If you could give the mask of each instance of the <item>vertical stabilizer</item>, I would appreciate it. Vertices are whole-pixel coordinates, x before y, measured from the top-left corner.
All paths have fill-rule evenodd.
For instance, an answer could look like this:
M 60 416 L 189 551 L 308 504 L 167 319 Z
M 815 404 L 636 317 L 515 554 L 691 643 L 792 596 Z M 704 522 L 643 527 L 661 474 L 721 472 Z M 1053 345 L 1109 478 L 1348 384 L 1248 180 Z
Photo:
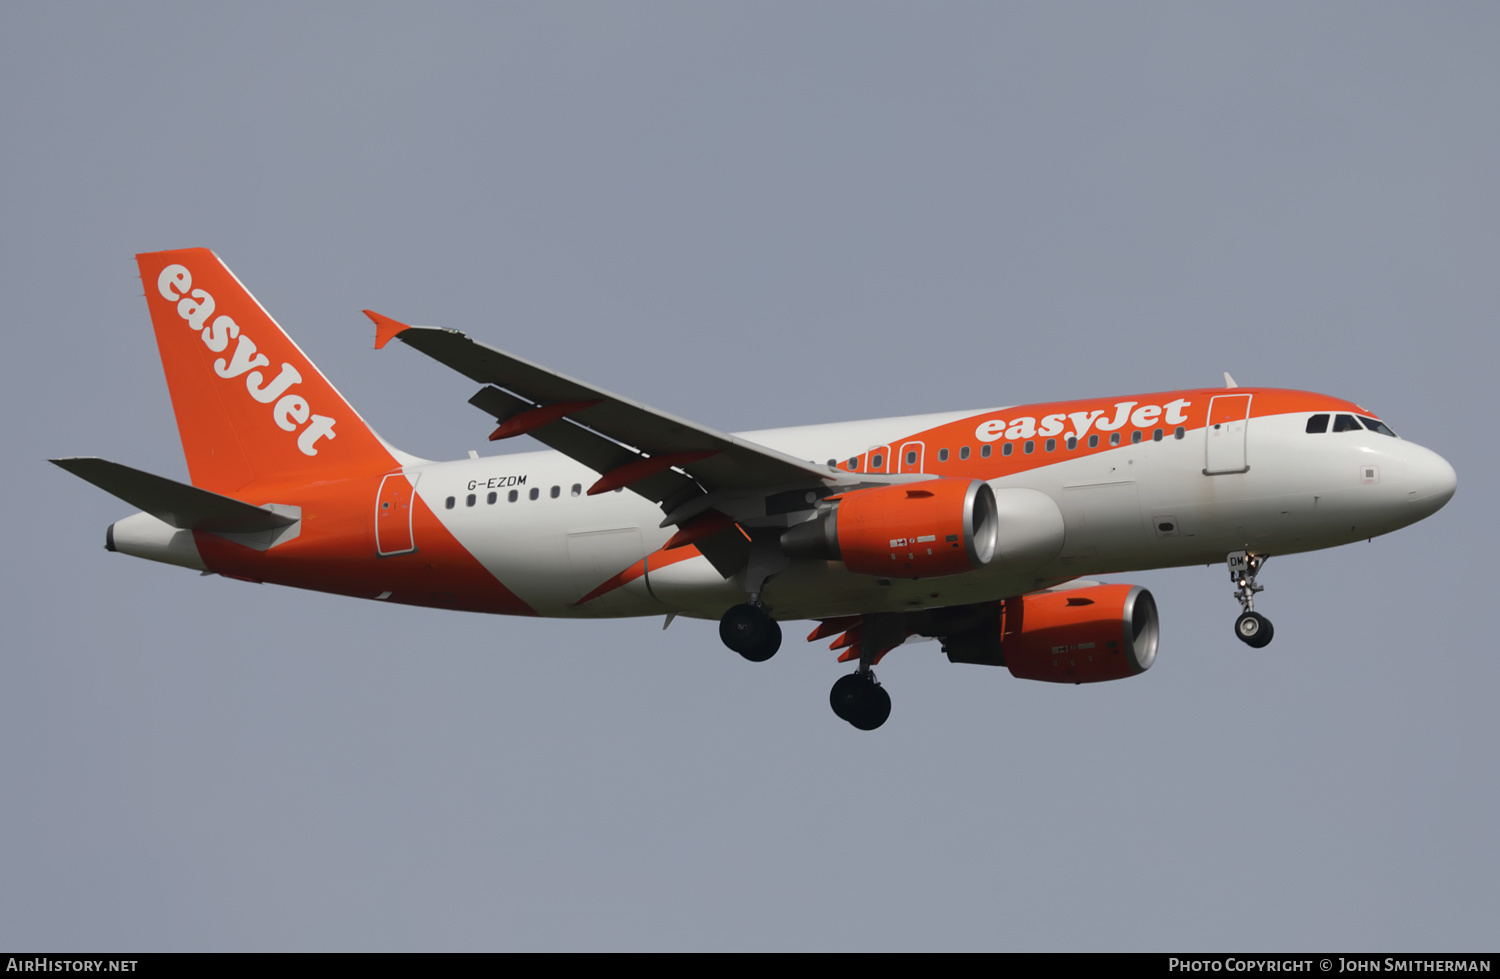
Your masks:
M 253 483 L 334 479 L 356 474 L 381 472 L 398 464 L 387 447 L 216 255 L 204 248 L 139 254 L 137 260 L 193 485 L 227 495 Z

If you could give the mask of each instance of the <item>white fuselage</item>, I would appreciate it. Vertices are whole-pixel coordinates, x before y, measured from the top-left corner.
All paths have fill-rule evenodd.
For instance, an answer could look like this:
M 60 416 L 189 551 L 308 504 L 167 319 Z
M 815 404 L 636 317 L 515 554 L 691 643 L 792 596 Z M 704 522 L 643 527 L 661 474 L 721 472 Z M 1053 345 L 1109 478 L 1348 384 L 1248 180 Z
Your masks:
M 1453 494 L 1453 470 L 1439 455 L 1411 442 L 1368 431 L 1308 434 L 1307 412 L 1253 418 L 1244 437 L 1244 471 L 1206 475 L 1207 428 L 1075 456 L 1059 444 L 1046 464 L 988 481 L 994 489 L 1030 488 L 1052 500 L 1065 528 L 1056 553 L 1021 562 L 1000 561 L 973 573 L 915 580 L 885 579 L 850 572 L 837 562 L 797 561 L 769 581 L 763 596 L 778 618 L 804 618 L 965 604 L 1029 591 L 1058 581 L 1112 572 L 1219 562 L 1236 549 L 1282 554 L 1327 547 L 1387 533 L 1428 516 Z M 702 556 L 652 568 L 580 605 L 579 598 L 662 547 L 675 528 L 662 526 L 662 509 L 628 491 L 585 495 L 598 473 L 555 452 L 530 452 L 407 467 L 416 491 L 458 541 L 494 575 L 539 614 L 553 616 L 619 616 L 673 613 L 715 618 L 745 595 L 740 575 L 724 580 Z M 750 432 L 743 438 L 821 464 L 982 413 L 951 413 Z M 957 454 L 959 446 L 925 445 L 925 461 L 935 460 L 941 448 Z

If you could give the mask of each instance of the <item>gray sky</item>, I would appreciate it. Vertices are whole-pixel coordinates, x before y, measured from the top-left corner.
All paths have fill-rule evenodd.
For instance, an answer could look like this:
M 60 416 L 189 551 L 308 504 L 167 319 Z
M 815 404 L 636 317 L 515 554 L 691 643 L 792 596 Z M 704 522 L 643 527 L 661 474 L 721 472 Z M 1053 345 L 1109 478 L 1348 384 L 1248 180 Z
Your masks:
M 0 391 L 14 544 L 4 565 L 7 636 L 0 677 L 0 946 L 54 949 L 1493 949 L 1500 911 L 1493 596 L 1495 441 L 1490 407 L 1500 297 L 1500 10 L 1492 4 L 848 4 L 166 5 L 9 3 L 0 7 L 0 268 L 9 364 Z M 399 345 L 377 354 L 362 308 L 449 327 L 678 414 L 730 430 L 1215 384 L 1226 368 L 1242 383 L 1313 389 L 1357 400 L 1456 466 L 1460 491 L 1435 518 L 1369 544 L 1273 560 L 1261 577 L 1277 640 L 1259 652 L 1233 640 L 1230 584 L 1219 566 L 1124 576 L 1153 590 L 1164 616 L 1162 651 L 1149 674 L 1119 683 L 1063 688 L 946 662 L 932 643 L 897 650 L 879 671 L 896 704 L 885 728 L 861 735 L 830 714 L 826 691 L 844 668 L 794 624 L 778 657 L 755 667 L 721 647 L 712 623 L 531 621 L 392 607 L 208 577 L 103 552 L 104 527 L 129 509 L 43 460 L 92 453 L 182 479 L 184 465 L 132 254 L 198 245 L 213 247 L 386 439 L 429 459 L 490 450 L 469 382 Z

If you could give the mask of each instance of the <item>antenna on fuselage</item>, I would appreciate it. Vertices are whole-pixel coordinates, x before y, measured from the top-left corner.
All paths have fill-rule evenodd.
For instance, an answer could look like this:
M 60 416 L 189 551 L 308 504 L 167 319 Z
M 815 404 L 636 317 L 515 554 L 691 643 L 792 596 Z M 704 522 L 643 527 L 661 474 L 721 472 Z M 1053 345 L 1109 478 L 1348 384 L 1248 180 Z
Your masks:
M 1225 382 L 1225 387 L 1231 389 L 1239 387 L 1230 374 L 1226 370 L 1223 374 Z

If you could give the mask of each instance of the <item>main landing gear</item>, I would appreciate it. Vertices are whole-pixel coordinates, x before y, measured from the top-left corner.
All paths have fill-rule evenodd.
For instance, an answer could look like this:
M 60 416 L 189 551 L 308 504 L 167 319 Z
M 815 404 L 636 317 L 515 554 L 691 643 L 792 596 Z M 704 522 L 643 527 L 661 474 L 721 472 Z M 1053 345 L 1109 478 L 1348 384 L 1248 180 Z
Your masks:
M 861 664 L 861 669 L 857 672 L 840 677 L 833 686 L 830 693 L 830 704 L 835 714 L 859 730 L 870 731 L 880 727 L 890 716 L 892 702 L 890 696 L 878 682 L 873 671 Z
M 1241 604 L 1243 612 L 1235 621 L 1235 634 L 1241 641 L 1254 648 L 1262 648 L 1270 643 L 1274 635 L 1274 628 L 1269 620 L 1253 610 L 1254 595 L 1264 590 L 1264 586 L 1256 584 L 1256 576 L 1269 557 L 1252 554 L 1245 551 L 1236 551 L 1228 554 L 1228 562 L 1231 579 L 1236 585 L 1234 596 Z
M 844 626 L 848 631 L 835 645 L 843 645 L 851 652 L 858 652 L 857 672 L 838 678 L 830 692 L 830 705 L 835 715 L 859 730 L 868 731 L 877 729 L 888 720 L 892 707 L 891 697 L 876 678 L 873 667 L 886 653 L 900 645 L 910 634 L 902 617 L 898 615 L 877 613 L 860 616 L 856 624 Z
M 778 650 L 782 639 L 780 627 L 757 599 L 732 607 L 720 619 L 720 636 L 725 645 L 751 662 L 763 662 L 771 658 Z
M 771 534 L 757 532 L 751 537 L 745 578 L 749 601 L 729 608 L 720 619 L 720 636 L 724 644 L 751 662 L 765 662 L 779 650 L 782 638 L 780 626 L 770 615 L 761 599 L 761 592 L 769 579 L 789 565 L 790 560 L 780 548 L 779 533 Z
M 891 712 L 891 698 L 875 677 L 872 666 L 879 657 L 868 650 L 887 650 L 899 644 L 905 633 L 900 633 L 896 640 L 882 645 L 874 640 L 881 634 L 881 618 L 867 616 L 863 627 L 866 631 L 865 638 L 857 644 L 861 657 L 856 672 L 842 677 L 834 684 L 830 693 L 830 705 L 837 716 L 859 730 L 873 730 L 885 723 Z M 779 650 L 782 636 L 780 627 L 753 594 L 749 602 L 730 607 L 720 619 L 720 636 L 725 645 L 751 662 L 765 662 Z

